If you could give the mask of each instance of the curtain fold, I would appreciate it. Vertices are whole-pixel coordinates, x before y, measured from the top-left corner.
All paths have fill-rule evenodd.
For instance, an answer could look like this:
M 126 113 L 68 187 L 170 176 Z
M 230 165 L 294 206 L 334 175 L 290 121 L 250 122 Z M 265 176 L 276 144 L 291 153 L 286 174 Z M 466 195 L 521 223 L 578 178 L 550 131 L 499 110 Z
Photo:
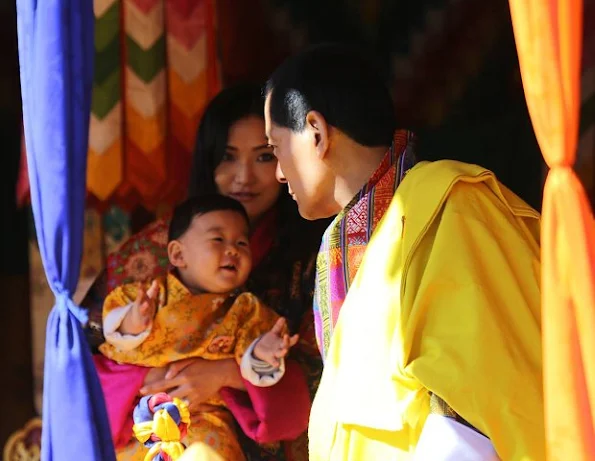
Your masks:
M 548 458 L 552 460 L 590 460 L 595 452 L 595 329 L 595 241 L 593 217 L 585 191 L 573 169 L 576 152 L 579 123 L 583 6 L 582 0 L 509 0 L 526 99 L 536 136 L 545 160 L 550 168 L 544 190 L 542 229 L 542 305 L 545 408 L 546 412 L 546 438 Z
M 103 396 L 81 324 L 86 321 L 86 314 L 71 300 L 78 280 L 82 252 L 89 120 L 93 74 L 93 3 L 86 0 L 17 0 L 17 22 L 24 124 L 32 205 L 39 247 L 47 280 L 57 300 L 47 323 L 43 414 L 42 457 L 44 461 L 77 459 L 109 461 L 115 459 Z

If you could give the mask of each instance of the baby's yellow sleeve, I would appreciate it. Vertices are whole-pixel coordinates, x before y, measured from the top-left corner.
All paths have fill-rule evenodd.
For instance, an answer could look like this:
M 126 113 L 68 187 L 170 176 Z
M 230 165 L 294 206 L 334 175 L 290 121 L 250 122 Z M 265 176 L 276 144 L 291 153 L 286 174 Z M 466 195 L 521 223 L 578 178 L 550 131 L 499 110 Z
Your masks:
M 245 352 L 254 340 L 271 329 L 279 318 L 279 315 L 270 308 L 263 304 L 257 297 L 250 293 L 243 293 L 237 298 L 232 307 L 238 314 L 238 327 L 235 352 L 236 359 L 239 363 Z
M 152 281 L 141 283 L 132 283 L 119 286 L 109 293 L 104 302 L 102 316 L 104 320 L 108 314 L 116 308 L 123 307 L 135 302 L 138 295 L 138 291 L 142 288 L 146 292 L 151 285 Z M 166 278 L 158 278 L 157 281 L 159 288 L 159 293 L 158 298 L 160 307 L 165 302 L 166 284 Z

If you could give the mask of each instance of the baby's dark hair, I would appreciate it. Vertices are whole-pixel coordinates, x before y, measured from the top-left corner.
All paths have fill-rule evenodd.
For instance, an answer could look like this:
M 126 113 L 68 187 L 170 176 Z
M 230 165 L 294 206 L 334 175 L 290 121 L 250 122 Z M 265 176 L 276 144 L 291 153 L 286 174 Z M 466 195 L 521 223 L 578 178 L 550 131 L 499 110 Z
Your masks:
M 233 211 L 238 213 L 245 219 L 247 224 L 249 224 L 249 219 L 246 211 L 242 204 L 236 200 L 229 197 L 218 194 L 205 194 L 203 195 L 195 196 L 188 199 L 180 204 L 175 208 L 168 232 L 168 242 L 181 238 L 188 230 L 194 218 L 200 215 L 215 211 Z

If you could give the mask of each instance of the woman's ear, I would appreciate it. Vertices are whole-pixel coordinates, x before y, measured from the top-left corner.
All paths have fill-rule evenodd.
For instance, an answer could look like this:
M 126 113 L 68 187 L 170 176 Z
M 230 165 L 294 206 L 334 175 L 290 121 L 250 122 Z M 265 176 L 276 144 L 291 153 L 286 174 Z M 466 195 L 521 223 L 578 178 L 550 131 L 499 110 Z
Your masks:
M 167 247 L 169 260 L 172 265 L 177 268 L 185 268 L 186 265 L 183 253 L 183 245 L 180 241 L 176 240 L 171 240 L 173 241 L 169 242 Z
M 312 138 L 314 142 L 314 147 L 319 158 L 323 159 L 328 151 L 330 143 L 329 136 L 329 128 L 327 122 L 320 112 L 314 111 L 310 111 L 306 116 L 306 127 L 312 134 Z

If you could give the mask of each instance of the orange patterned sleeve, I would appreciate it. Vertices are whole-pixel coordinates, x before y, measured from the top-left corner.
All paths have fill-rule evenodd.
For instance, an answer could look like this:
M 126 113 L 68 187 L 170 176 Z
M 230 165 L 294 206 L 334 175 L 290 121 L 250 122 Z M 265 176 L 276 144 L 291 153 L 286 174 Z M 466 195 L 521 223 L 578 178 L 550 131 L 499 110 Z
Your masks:
M 117 308 L 123 307 L 135 302 L 139 289 L 141 288 L 147 291 L 153 281 L 148 282 L 140 283 L 132 283 L 119 286 L 109 293 L 104 302 L 102 316 L 104 320 L 108 314 Z M 163 306 L 166 298 L 166 279 L 162 277 L 156 279 L 159 286 L 159 307 Z
M 238 311 L 237 322 L 237 332 L 235 352 L 235 358 L 239 364 L 242 357 L 252 342 L 260 336 L 270 330 L 278 319 L 279 315 L 265 305 L 254 295 L 250 293 L 242 293 L 235 301 L 231 309 Z

